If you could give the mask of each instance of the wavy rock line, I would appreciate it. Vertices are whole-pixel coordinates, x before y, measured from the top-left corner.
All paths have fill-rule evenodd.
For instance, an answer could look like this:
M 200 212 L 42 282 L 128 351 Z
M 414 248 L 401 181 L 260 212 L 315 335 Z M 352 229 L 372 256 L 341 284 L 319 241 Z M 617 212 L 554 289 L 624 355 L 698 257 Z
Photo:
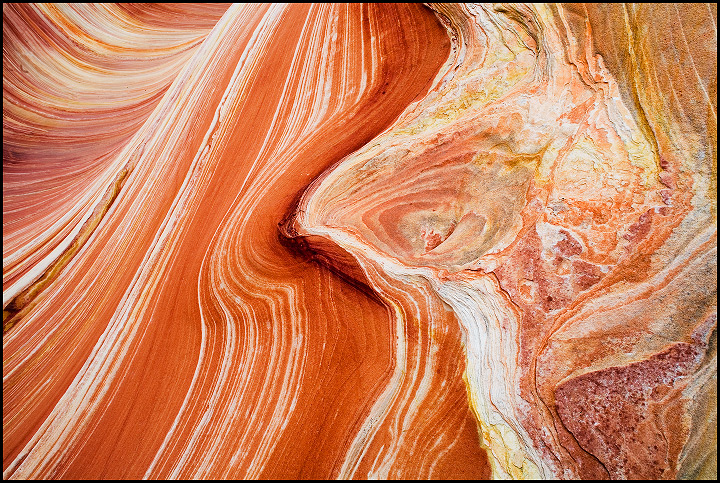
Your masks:
M 3 6 L 3 202 L 3 478 L 639 478 L 716 477 L 716 145 L 716 5 L 358 5 L 14 5 Z
M 287 249 L 278 237 L 277 226 L 303 188 L 334 161 L 362 146 L 426 91 L 449 49 L 445 33 L 431 12 L 420 6 L 253 5 L 226 8 L 184 60 L 170 85 L 138 129 L 118 146 L 112 166 L 130 166 L 121 190 L 89 238 L 4 336 L 4 478 L 99 477 L 339 477 L 352 441 L 398 364 L 391 345 L 394 326 L 387 308 L 322 267 Z M 487 476 L 487 468 L 460 378 L 425 377 L 424 388 L 435 404 L 383 462 L 383 473 L 428 477 L 434 475 Z M 460 375 L 452 361 L 462 359 L 458 337 L 447 337 L 452 358 L 439 367 Z M 150 12 L 137 18 L 171 28 L 170 18 Z M 192 27 L 177 25 L 178 35 L 186 39 Z M 94 143 L 94 156 L 113 150 Z M 78 184 L 72 191 L 82 195 L 88 189 Z M 165 7 L 182 14 L 183 7 Z M 195 30 L 207 25 L 199 18 Z
M 27 291 L 40 274 L 54 272 L 80 242 L 97 212 L 107 208 L 106 190 L 121 179 L 128 167 L 123 155 L 115 155 L 155 109 L 160 99 L 226 7 L 192 8 L 178 11 L 168 5 L 149 8 L 144 19 L 131 7 L 114 6 L 40 5 L 9 5 L 3 12 L 5 54 L 3 67 L 4 89 L 3 156 L 3 308 L 12 303 L 11 313 L 17 312 L 29 303 Z M 169 26 L 174 23 L 187 22 L 185 30 Z
M 668 92 L 668 87 L 651 85 L 641 93 L 638 78 L 654 74 L 653 57 L 636 51 L 637 42 L 648 42 L 657 52 L 662 41 L 645 39 L 650 23 L 663 10 L 638 12 L 635 7 L 609 7 L 591 12 L 583 7 L 439 5 L 435 7 L 453 39 L 453 54 L 442 78 L 422 101 L 405 111 L 391 128 L 316 180 L 299 203 L 292 234 L 329 240 L 316 246 L 336 245 L 393 282 L 371 285 L 392 304 L 407 279 L 423 280 L 455 313 L 462 326 L 467 359 L 466 379 L 471 402 L 491 457 L 495 477 L 657 478 L 717 471 L 708 452 L 691 456 L 682 448 L 706 441 L 709 452 L 715 445 L 714 431 L 692 419 L 691 400 L 713 400 L 713 389 L 703 388 L 715 363 L 716 305 L 716 203 L 713 186 L 716 109 L 708 93 L 712 46 L 679 45 L 694 67 L 697 83 L 684 87 L 692 98 L 685 104 L 658 113 L 656 92 Z M 615 65 L 625 83 L 622 87 L 594 48 L 594 21 L 621 16 L 623 22 L 604 45 L 626 50 L 631 70 Z M 697 124 L 686 111 L 707 111 L 709 124 Z M 706 15 L 705 23 L 694 28 L 708 37 L 714 17 Z M 433 327 L 429 316 L 419 325 Z

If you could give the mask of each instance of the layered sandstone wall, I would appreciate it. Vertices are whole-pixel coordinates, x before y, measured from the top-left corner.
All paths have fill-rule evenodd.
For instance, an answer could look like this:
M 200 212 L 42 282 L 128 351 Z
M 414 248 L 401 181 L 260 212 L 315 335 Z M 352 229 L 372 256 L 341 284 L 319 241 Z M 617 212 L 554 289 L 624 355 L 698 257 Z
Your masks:
M 3 478 L 716 478 L 717 8 L 715 4 L 413 5 L 3 5 Z

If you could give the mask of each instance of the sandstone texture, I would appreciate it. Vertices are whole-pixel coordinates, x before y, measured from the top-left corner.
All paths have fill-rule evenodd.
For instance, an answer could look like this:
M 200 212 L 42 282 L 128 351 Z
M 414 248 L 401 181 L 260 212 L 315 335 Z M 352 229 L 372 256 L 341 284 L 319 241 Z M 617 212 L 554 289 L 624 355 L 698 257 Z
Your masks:
M 332 479 L 688 479 L 717 479 L 717 4 L 151 4 L 3 4 L 3 479 Z

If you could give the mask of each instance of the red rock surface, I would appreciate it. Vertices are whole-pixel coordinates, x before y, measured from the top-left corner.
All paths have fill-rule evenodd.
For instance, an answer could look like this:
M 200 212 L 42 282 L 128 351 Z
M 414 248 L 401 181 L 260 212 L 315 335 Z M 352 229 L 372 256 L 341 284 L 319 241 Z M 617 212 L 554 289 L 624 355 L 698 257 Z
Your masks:
M 3 478 L 595 478 L 716 478 L 717 9 L 715 4 L 433 5 L 59 5 L 3 4 Z

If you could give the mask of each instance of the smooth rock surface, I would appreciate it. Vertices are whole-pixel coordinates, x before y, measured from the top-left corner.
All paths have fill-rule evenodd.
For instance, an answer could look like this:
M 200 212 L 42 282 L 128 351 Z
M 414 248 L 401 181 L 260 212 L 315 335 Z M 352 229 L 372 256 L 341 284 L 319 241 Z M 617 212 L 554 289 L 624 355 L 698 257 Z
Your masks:
M 715 4 L 641 4 L 487 5 L 483 4 L 63 5 L 3 4 L 3 475 L 5 479 L 340 478 L 429 479 L 546 478 L 601 479 L 716 478 L 717 346 L 717 8 Z

